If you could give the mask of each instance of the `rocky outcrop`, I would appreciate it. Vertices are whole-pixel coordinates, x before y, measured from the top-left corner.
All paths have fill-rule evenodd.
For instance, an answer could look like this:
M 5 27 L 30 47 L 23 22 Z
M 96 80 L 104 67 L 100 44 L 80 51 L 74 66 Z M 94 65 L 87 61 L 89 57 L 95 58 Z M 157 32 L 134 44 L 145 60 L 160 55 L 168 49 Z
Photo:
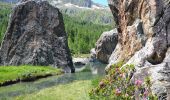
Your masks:
M 25 64 L 38 65 L 46 66 L 51 65 L 55 67 L 63 68 L 66 72 L 74 72 L 75 69 L 74 69 L 73 65 L 72 60 L 68 46 L 67 39 L 67 35 L 65 31 L 62 14 L 60 13 L 58 9 L 51 6 L 48 2 L 39 0 L 24 0 L 22 1 L 16 5 L 12 13 L 8 28 L 5 35 L 0 51 L 1 61 L 0 60 L 1 65 L 21 65 Z
M 117 29 L 112 30 L 107 32 L 104 32 L 100 37 L 97 42 L 96 45 L 95 52 L 96 50 L 95 54 L 96 52 L 96 58 L 101 61 L 105 63 L 108 63 L 108 61 L 117 44 L 118 40 L 118 36 Z
M 112 64 L 121 61 L 127 62 L 125 63 L 130 64 L 134 64 L 137 70 L 134 76 L 138 78 L 143 79 L 147 76 L 151 76 L 152 78 L 151 77 L 153 83 L 152 88 L 152 92 L 160 96 L 160 97 L 164 94 L 166 93 L 166 85 L 170 83 L 169 77 L 170 79 L 170 74 L 167 74 L 167 68 L 170 68 L 170 56 L 169 58 L 170 52 L 169 53 L 170 43 L 170 1 L 168 0 L 107 0 L 109 1 L 109 5 L 111 9 L 116 23 L 117 23 L 118 31 L 118 44 L 116 47 L 109 60 L 110 63 L 107 68 Z

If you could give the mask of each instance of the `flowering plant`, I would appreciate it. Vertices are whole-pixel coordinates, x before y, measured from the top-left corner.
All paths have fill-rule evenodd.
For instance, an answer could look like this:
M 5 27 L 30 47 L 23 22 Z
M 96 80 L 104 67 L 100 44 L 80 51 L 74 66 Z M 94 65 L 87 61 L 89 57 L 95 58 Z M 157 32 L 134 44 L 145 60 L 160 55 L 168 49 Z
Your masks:
M 133 65 L 127 65 L 123 67 L 122 68 L 123 63 L 117 63 L 119 64 L 112 65 L 109 70 L 108 74 L 106 75 L 104 79 L 102 79 L 98 86 L 95 88 L 91 90 L 89 94 L 91 99 L 98 100 L 137 100 L 135 99 L 144 100 L 157 100 L 156 96 L 155 96 L 151 93 L 150 88 L 151 84 L 150 79 L 148 76 L 144 81 L 139 79 L 135 80 L 135 82 L 132 82 L 131 79 L 135 70 L 135 69 Z

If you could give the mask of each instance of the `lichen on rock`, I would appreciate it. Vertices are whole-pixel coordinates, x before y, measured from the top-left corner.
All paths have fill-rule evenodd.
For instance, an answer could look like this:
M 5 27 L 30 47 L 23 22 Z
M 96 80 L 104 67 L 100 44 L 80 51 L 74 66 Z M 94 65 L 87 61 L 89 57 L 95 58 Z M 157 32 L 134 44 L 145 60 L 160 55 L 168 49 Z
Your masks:
M 118 40 L 118 36 L 117 29 L 115 29 L 107 32 L 103 32 L 103 33 L 100 37 L 96 43 L 96 47 L 95 50 L 96 54 L 96 58 L 102 62 L 107 63 L 108 63 L 109 59 L 117 44 Z
M 137 70 L 136 73 L 136 77 L 134 73 L 134 77 L 145 78 L 141 76 L 143 75 L 142 71 L 146 68 L 149 69 L 145 72 L 149 74 L 145 76 L 151 76 L 153 84 L 152 87 L 155 87 L 151 91 L 159 96 L 163 95 L 166 91 L 166 84 L 170 84 L 170 80 L 163 80 L 165 81 L 160 80 L 160 78 L 164 79 L 165 75 L 161 73 L 160 74 L 160 70 L 164 72 L 166 67 L 170 68 L 170 60 L 165 60 L 170 58 L 168 55 L 169 55 L 170 41 L 170 1 L 168 0 L 107 0 L 109 1 L 109 5 L 111 9 L 118 28 L 118 37 L 119 37 L 117 46 L 116 47 L 109 60 L 109 64 L 110 63 L 106 69 L 107 70 L 109 66 L 120 61 L 123 61 L 127 63 L 125 64 L 134 64 Z M 169 72 L 166 77 L 166 78 L 170 78 Z M 157 92 L 159 89 L 159 93 Z
M 47 1 L 37 0 L 23 0 L 17 4 L 16 5 L 13 10 L 8 27 L 7 31 L 6 31 L 4 39 L 2 43 L 0 51 L 1 61 L 0 60 L 1 65 L 23 65 L 27 64 L 34 65 L 39 65 L 46 66 L 50 65 L 64 69 L 67 72 L 74 72 L 75 69 L 74 69 L 70 52 L 67 41 L 67 35 L 65 31 L 62 14 L 60 13 L 59 9 L 56 8 L 50 5 Z

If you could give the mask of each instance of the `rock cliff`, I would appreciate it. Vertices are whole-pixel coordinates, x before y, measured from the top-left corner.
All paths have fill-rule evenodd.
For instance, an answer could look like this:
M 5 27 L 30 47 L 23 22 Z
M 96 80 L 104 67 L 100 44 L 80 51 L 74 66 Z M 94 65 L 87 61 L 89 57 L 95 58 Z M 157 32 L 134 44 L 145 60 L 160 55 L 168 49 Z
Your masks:
M 40 0 L 23 0 L 15 6 L 11 16 L 9 24 L 3 41 L 0 50 L 1 62 L 0 60 L 1 65 L 21 65 L 25 64 L 38 65 L 46 66 L 51 65 L 55 67 L 59 67 L 63 68 L 66 72 L 74 72 L 75 69 L 74 69 L 70 52 L 68 46 L 67 39 L 67 35 L 65 31 L 62 14 L 60 13 L 58 9 L 50 5 L 48 2 Z
M 170 51 L 169 53 L 170 47 L 170 1 L 168 0 L 108 0 L 110 8 L 111 8 L 114 18 L 118 28 L 118 43 L 116 47 L 109 60 L 110 65 L 109 63 L 108 67 L 112 64 L 123 60 L 125 62 L 128 64 L 134 64 L 136 69 L 136 72 L 133 77 L 134 79 L 138 78 L 139 79 L 143 79 L 148 76 L 151 76 L 152 86 L 152 92 L 156 94 L 160 97 L 166 94 L 166 85 L 170 84 Z

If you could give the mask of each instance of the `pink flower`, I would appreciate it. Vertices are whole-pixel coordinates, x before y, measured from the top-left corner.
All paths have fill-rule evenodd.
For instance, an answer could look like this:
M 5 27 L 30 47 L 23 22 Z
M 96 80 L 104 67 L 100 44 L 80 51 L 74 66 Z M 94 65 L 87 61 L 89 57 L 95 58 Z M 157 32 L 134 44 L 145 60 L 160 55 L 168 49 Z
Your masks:
M 116 68 L 116 72 L 119 72 L 120 71 L 118 67 Z
M 136 80 L 135 83 L 136 84 L 134 85 L 141 86 L 143 82 L 140 80 Z
M 128 97 L 130 95 L 126 94 L 125 93 L 125 97 Z
M 123 73 L 119 75 L 121 76 L 119 77 L 125 78 L 125 74 Z
M 144 95 L 144 97 L 147 97 L 149 93 L 147 92 L 149 91 L 145 90 Z
M 121 90 L 120 89 L 116 89 L 115 93 L 116 95 L 120 95 L 121 94 Z
M 99 84 L 100 87 L 104 87 L 105 85 L 103 81 L 102 80 Z

